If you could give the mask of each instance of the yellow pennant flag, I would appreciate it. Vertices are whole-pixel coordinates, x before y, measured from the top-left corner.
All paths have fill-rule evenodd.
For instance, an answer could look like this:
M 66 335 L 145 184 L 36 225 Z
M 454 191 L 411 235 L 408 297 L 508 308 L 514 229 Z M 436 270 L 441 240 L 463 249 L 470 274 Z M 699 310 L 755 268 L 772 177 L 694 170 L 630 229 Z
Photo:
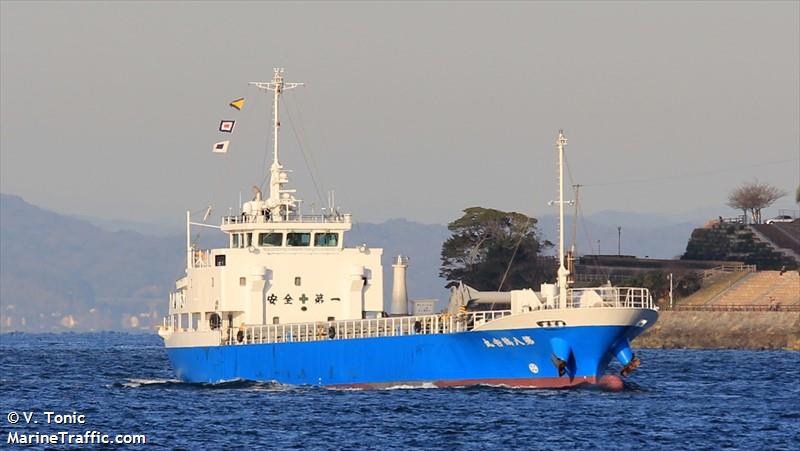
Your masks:
M 238 110 L 240 110 L 244 107 L 245 100 L 244 98 L 240 98 L 230 102 L 229 106 L 230 106 Z

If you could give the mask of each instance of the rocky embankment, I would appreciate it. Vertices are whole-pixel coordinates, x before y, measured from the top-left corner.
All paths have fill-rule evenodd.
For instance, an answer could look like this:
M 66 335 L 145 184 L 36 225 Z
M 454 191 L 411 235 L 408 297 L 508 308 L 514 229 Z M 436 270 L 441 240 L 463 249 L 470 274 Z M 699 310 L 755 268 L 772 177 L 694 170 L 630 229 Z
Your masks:
M 781 349 L 800 350 L 800 312 L 773 311 L 755 312 L 673 311 L 661 311 L 658 322 L 649 330 L 635 340 L 634 346 L 644 348 L 717 348 L 740 349 Z

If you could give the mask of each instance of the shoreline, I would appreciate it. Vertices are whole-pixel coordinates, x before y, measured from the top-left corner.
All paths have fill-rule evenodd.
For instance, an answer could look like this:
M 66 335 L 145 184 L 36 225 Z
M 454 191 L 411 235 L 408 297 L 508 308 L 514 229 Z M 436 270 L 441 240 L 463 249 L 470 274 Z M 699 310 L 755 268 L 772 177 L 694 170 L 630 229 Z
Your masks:
M 653 327 L 634 340 L 634 346 L 640 348 L 663 349 L 729 349 L 752 350 L 800 350 L 800 312 L 770 311 L 757 312 L 675 311 L 659 311 L 659 319 Z

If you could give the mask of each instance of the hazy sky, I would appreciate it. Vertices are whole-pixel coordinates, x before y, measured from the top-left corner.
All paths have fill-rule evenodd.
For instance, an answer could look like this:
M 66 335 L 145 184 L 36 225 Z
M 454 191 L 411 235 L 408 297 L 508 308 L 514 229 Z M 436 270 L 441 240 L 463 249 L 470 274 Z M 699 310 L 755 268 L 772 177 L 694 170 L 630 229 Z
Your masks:
M 609 209 L 670 214 L 723 205 L 728 191 L 743 181 L 764 180 L 791 192 L 779 205 L 794 209 L 793 195 L 800 179 L 800 2 L 701 2 L 325 3 L 2 2 L 0 32 L 0 189 L 40 206 L 66 213 L 135 221 L 179 222 L 185 209 L 198 210 L 211 203 L 223 214 L 264 178 L 270 100 L 245 83 L 270 78 L 273 66 L 285 66 L 287 79 L 308 84 L 288 94 L 282 128 L 283 156 L 306 207 L 320 202 L 307 168 L 313 167 L 321 195 L 334 188 L 339 205 L 365 222 L 397 217 L 441 224 L 456 218 L 463 207 L 480 205 L 541 215 L 552 211 L 545 203 L 555 196 L 555 135 L 563 127 L 569 139 L 568 157 L 575 182 L 587 185 L 581 196 L 585 212 Z M 228 155 L 211 154 L 220 118 L 238 120 Z M 242 95 L 248 102 L 239 114 L 226 103 Z M 295 132 L 308 154 L 306 166 Z

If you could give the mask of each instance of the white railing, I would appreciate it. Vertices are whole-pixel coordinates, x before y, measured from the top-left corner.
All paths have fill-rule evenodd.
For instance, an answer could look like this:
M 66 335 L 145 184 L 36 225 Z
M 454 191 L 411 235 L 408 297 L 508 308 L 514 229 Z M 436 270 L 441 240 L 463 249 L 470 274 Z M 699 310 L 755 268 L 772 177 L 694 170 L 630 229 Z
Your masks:
M 252 344 L 317 341 L 416 335 L 435 334 L 444 334 L 469 331 L 482 324 L 511 314 L 510 309 L 501 311 L 490 311 L 472 312 L 455 315 L 434 315 L 399 317 L 334 321 L 328 322 L 302 323 L 245 326 L 238 329 L 229 329 L 222 339 L 222 344 Z
M 512 314 L 512 310 L 498 310 L 496 311 L 478 311 L 450 314 L 362 319 L 319 322 L 264 325 L 243 325 L 238 328 L 220 329 L 221 344 L 225 345 L 300 342 L 436 334 L 446 334 L 470 331 L 479 326 Z M 656 308 L 648 289 L 637 287 L 596 287 L 596 288 L 568 289 L 566 302 L 561 303 L 557 296 L 553 307 L 541 306 L 535 310 L 590 308 L 633 308 L 652 309 Z M 176 331 L 192 331 L 191 324 L 184 325 L 176 322 L 171 315 L 164 319 L 161 329 Z M 176 293 L 172 294 L 170 302 L 181 302 Z
M 260 215 L 250 215 L 226 216 L 222 217 L 222 225 L 237 224 L 272 223 L 352 223 L 352 214 L 330 215 L 314 215 L 292 214 L 287 218 L 283 217 L 278 221 L 259 214 Z
M 212 250 L 195 250 L 192 254 L 193 262 L 193 266 L 191 267 L 197 268 L 210 267 L 214 266 L 213 255 Z
M 739 264 L 724 264 L 720 266 L 705 270 L 704 270 L 702 278 L 705 280 L 725 273 L 742 272 L 756 272 L 756 265 L 746 265 L 741 263 Z
M 179 308 L 184 308 L 186 299 L 185 291 L 181 290 L 177 290 L 169 293 L 169 300 L 171 309 L 175 310 Z
M 648 289 L 639 287 L 597 287 L 593 288 L 568 289 L 566 303 L 562 306 L 566 308 L 637 308 L 654 309 L 654 303 Z M 557 299 L 556 305 L 560 305 Z

